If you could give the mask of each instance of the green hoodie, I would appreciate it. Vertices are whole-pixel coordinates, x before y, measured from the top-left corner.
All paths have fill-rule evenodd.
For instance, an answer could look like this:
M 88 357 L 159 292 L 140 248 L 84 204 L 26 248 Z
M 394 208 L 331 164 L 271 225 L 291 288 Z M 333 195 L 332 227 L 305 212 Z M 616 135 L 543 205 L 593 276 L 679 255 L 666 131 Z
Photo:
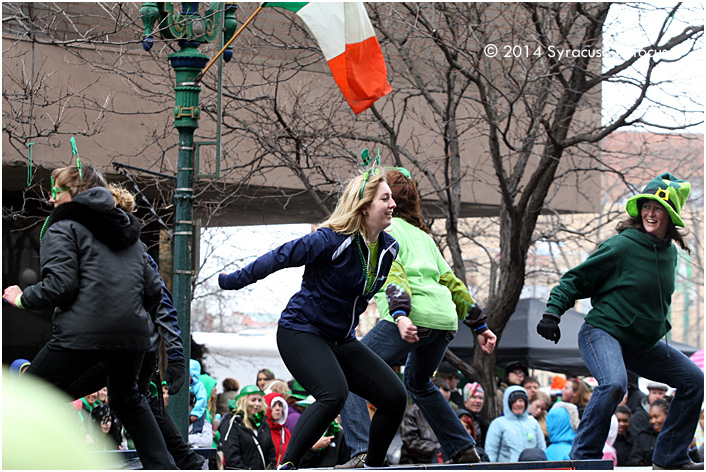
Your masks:
M 585 317 L 586 322 L 607 332 L 628 348 L 639 353 L 648 352 L 671 328 L 667 316 L 675 286 L 675 273 L 677 261 L 677 250 L 673 244 L 660 245 L 652 241 L 645 233 L 635 229 L 629 228 L 619 234 L 606 240 L 586 261 L 565 273 L 558 285 L 552 289 L 546 311 L 560 316 L 574 305 L 577 299 L 591 298 L 592 308 Z

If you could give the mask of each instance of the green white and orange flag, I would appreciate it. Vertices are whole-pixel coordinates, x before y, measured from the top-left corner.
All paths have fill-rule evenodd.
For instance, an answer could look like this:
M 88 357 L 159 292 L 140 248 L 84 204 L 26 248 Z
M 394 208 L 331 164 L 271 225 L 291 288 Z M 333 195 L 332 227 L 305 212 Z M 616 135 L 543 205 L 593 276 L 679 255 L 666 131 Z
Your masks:
M 300 17 L 316 40 L 326 59 L 336 82 L 354 113 L 358 114 L 370 107 L 375 101 L 391 92 L 391 87 L 387 79 L 387 71 L 380 46 L 364 6 L 361 2 L 264 2 L 262 7 L 280 7 L 294 12 Z

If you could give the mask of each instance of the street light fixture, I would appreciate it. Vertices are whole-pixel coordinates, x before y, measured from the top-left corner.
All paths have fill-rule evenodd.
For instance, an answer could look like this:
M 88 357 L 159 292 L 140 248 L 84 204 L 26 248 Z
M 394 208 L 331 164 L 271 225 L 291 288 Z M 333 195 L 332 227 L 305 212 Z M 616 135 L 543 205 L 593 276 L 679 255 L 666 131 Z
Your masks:
M 231 38 L 236 29 L 235 11 L 237 7 L 231 3 L 211 3 L 203 15 L 198 12 L 199 2 L 181 2 L 181 11 L 171 2 L 145 2 L 140 10 L 144 28 L 143 48 L 148 52 L 154 44 L 155 25 L 164 39 L 177 40 L 180 50 L 167 56 L 176 74 L 174 118 L 174 125 L 179 132 L 178 164 L 175 203 L 173 296 L 182 336 L 185 358 L 190 359 L 190 319 L 191 285 L 193 273 L 192 256 L 194 237 L 193 205 L 194 155 L 194 133 L 199 124 L 200 112 L 199 101 L 200 87 L 195 80 L 210 58 L 197 50 L 201 44 Z M 188 434 L 189 388 L 183 388 L 178 394 L 170 398 L 169 407 L 182 435 L 186 440 Z M 185 375 L 189 378 L 188 361 Z

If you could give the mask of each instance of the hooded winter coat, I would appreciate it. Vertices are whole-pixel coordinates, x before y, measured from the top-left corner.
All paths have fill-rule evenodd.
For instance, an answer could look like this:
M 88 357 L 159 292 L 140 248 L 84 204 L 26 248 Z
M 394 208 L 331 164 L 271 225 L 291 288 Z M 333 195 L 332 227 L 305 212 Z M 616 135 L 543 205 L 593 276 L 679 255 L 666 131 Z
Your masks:
M 242 412 L 224 417 L 219 430 L 221 434 L 221 441 L 220 446 L 224 456 L 226 468 L 257 470 L 275 469 L 275 449 L 269 427 L 268 422 L 263 420 L 255 432 L 249 428 L 243 423 Z
M 648 430 L 644 430 L 637 435 L 633 444 L 630 455 L 627 462 L 628 466 L 652 466 L 652 458 L 657 438 L 659 433 L 652 427 Z
M 150 348 L 150 335 L 154 329 L 153 319 L 161 300 L 161 286 L 156 273 L 149 264 L 147 255 L 140 240 L 140 222 L 133 216 L 116 207 L 112 194 L 107 188 L 97 187 L 79 193 L 70 201 L 57 206 L 51 213 L 40 250 L 41 281 L 25 289 L 20 300 L 26 309 L 55 308 L 52 320 L 52 337 L 47 346 L 51 348 L 97 350 L 144 351 Z
M 194 393 L 196 399 L 195 404 L 189 415 L 194 416 L 199 419 L 206 414 L 208 395 L 204 386 L 200 379 L 201 371 L 201 366 L 199 362 L 193 359 L 190 359 L 190 392 Z
M 397 256 L 399 246 L 392 236 L 384 231 L 380 234 L 378 260 L 374 265 L 377 269 L 374 286 L 370 293 L 365 290 L 366 280 L 356 239 L 361 235 L 346 235 L 335 232 L 329 228 L 320 228 L 315 232 L 284 244 L 278 248 L 263 255 L 241 270 L 219 276 L 219 286 L 224 289 L 237 290 L 264 278 L 274 272 L 289 267 L 305 266 L 301 288 L 290 299 L 279 320 L 279 327 L 316 334 L 330 341 L 345 342 L 355 339 L 355 329 L 358 324 L 360 315 L 364 312 L 373 296 L 384 284 L 393 261 Z M 360 248 L 366 261 L 371 256 L 366 243 L 360 242 Z
M 275 450 L 276 462 L 276 466 L 280 465 L 285 453 L 291 437 L 291 432 L 284 426 L 287 420 L 289 407 L 286 401 L 282 395 L 273 391 L 263 397 L 268 409 L 266 419 L 270 429 L 271 435 Z M 283 408 L 282 417 L 276 421 L 272 419 L 271 412 L 272 406 L 277 403 L 281 404 Z
M 521 415 L 517 415 L 512 412 L 508 400 L 513 392 L 519 390 L 524 391 L 523 387 L 514 385 L 507 388 L 503 397 L 503 416 L 494 419 L 489 426 L 485 443 L 485 450 L 491 462 L 517 462 L 522 451 L 528 448 L 538 448 L 542 450 L 546 450 L 546 444 L 541 427 L 535 418 L 529 415 L 527 406 Z
M 548 461 L 552 461 L 571 460 L 569 455 L 576 433 L 571 423 L 569 411 L 565 408 L 555 405 L 549 411 L 546 416 L 546 422 L 550 443 L 545 452 Z M 573 405 L 576 412 L 576 420 L 578 420 L 578 412 L 575 405 Z

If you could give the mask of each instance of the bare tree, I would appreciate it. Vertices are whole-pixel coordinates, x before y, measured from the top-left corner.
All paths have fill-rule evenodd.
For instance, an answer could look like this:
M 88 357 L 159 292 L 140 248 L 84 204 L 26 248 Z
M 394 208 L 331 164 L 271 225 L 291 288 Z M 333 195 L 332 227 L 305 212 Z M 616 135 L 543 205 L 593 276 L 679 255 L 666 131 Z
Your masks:
M 551 209 L 551 197 L 557 186 L 570 184 L 588 171 L 605 171 L 596 144 L 620 128 L 642 125 L 657 129 L 687 129 L 689 121 L 676 126 L 647 122 L 640 106 L 650 100 L 658 69 L 669 67 L 690 54 L 702 39 L 703 25 L 686 23 L 678 33 L 666 34 L 671 19 L 680 17 L 682 5 L 652 12 L 664 17 L 651 42 L 608 70 L 603 70 L 597 53 L 612 3 L 566 4 L 403 3 L 371 5 L 371 16 L 377 31 L 382 35 L 395 81 L 394 104 L 424 101 L 426 113 L 375 113 L 395 154 L 403 154 L 426 175 L 443 204 L 446 224 L 445 244 L 452 256 L 454 271 L 460 278 L 466 279 L 458 228 L 462 179 L 468 168 L 462 165 L 462 145 L 479 135 L 484 139 L 483 148 L 492 164 L 494 175 L 470 175 L 495 187 L 500 193 L 499 253 L 495 261 L 497 277 L 489 288 L 487 307 L 489 325 L 500 337 L 524 287 L 528 252 L 537 237 L 535 230 L 541 214 Z M 403 144 L 396 133 L 403 120 L 413 120 L 420 127 L 436 130 L 443 145 L 443 181 L 430 174 L 427 161 L 414 160 L 413 138 Z M 631 105 L 605 123 L 589 112 L 599 104 L 601 84 L 611 81 L 627 81 L 639 91 Z M 480 380 L 487 392 L 494 392 L 494 355 L 484 354 L 477 345 L 472 366 L 459 365 L 468 375 Z M 641 76 L 636 79 L 625 75 L 626 69 L 638 65 L 643 50 L 672 54 L 662 59 L 651 55 L 640 63 Z M 486 406 L 493 417 L 497 408 L 489 401 Z M 697 107 L 683 111 L 687 115 Z

